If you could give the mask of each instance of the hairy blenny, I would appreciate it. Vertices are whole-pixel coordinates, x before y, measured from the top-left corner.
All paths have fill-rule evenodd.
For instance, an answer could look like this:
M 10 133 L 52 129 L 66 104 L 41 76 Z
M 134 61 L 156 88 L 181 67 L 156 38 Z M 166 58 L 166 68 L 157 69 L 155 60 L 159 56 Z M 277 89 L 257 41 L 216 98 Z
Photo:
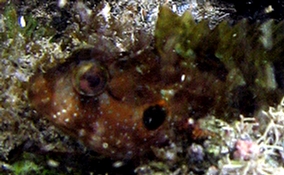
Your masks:
M 229 119 L 236 117 L 241 113 L 251 115 L 263 106 L 277 104 L 282 96 L 283 85 L 282 64 L 283 51 L 282 47 L 284 27 L 283 23 L 276 24 L 272 21 L 268 21 L 262 24 L 250 24 L 244 19 L 232 27 L 224 21 L 211 31 L 206 20 L 196 24 L 188 11 L 181 17 L 173 13 L 165 6 L 161 6 L 154 35 L 154 40 L 145 33 L 137 32 L 138 40 L 132 48 L 123 52 L 114 52 L 102 43 L 91 48 L 77 49 L 66 62 L 43 73 L 39 71 L 30 80 L 28 92 L 31 104 L 40 116 L 45 117 L 66 133 L 78 139 L 95 151 L 103 155 L 118 159 L 129 159 L 141 156 L 150 150 L 152 146 L 159 146 L 174 138 L 181 131 L 174 129 L 184 124 L 188 118 L 198 119 L 209 114 L 214 115 L 218 118 Z

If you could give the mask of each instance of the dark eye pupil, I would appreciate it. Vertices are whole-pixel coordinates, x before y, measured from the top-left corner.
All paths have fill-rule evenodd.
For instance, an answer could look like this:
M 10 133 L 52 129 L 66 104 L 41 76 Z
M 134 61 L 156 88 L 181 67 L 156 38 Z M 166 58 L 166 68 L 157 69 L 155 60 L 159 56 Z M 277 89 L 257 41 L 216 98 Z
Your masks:
M 167 113 L 165 109 L 162 106 L 158 105 L 154 105 L 156 106 L 151 106 L 146 109 L 143 114 L 143 122 L 145 127 L 149 130 L 154 130 L 161 126 L 164 121 L 165 121 Z
M 97 87 L 101 82 L 101 81 L 100 77 L 95 75 L 90 74 L 86 74 L 88 75 L 85 75 L 84 79 L 87 81 L 88 81 L 89 86 L 93 88 Z

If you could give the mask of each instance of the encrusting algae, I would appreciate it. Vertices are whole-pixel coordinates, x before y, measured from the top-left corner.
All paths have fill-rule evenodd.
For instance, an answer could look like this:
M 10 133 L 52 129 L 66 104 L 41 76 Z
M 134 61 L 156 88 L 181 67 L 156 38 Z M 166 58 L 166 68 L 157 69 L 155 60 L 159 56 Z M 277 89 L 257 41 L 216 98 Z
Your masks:
M 189 132 L 188 120 L 203 118 L 209 115 L 214 115 L 218 118 L 230 121 L 237 119 L 240 114 L 251 116 L 255 115 L 263 106 L 278 104 L 283 94 L 281 68 L 277 69 L 282 59 L 283 51 L 281 47 L 284 36 L 283 31 L 284 23 L 274 24 L 273 20 L 263 23 L 249 24 L 245 19 L 232 26 L 224 21 L 211 31 L 206 20 L 197 24 L 192 18 L 189 12 L 185 12 L 181 17 L 175 14 L 166 6 L 161 6 L 153 38 L 142 31 L 136 31 L 132 36 L 133 45 L 127 45 L 119 49 L 114 49 L 115 42 L 100 37 L 103 26 L 95 26 L 98 32 L 94 34 L 94 41 L 89 41 L 93 45 L 79 48 L 62 64 L 43 72 L 39 71 L 29 81 L 29 99 L 38 114 L 48 119 L 60 129 L 81 141 L 100 154 L 116 159 L 128 159 L 140 157 L 151 150 L 151 146 L 160 146 L 170 142 L 174 142 L 176 135 L 182 135 Z M 120 27 L 114 21 L 111 27 Z M 86 30 L 96 30 L 90 25 Z

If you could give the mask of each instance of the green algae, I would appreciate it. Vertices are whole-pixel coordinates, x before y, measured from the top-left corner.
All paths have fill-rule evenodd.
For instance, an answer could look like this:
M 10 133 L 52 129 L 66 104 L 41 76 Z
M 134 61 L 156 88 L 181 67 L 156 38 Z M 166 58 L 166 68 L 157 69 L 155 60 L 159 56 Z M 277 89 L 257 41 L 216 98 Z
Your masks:
M 33 39 L 38 39 L 41 37 L 49 37 L 55 35 L 55 31 L 47 24 L 44 26 L 39 24 L 39 22 L 35 19 L 33 15 L 29 14 L 22 17 L 18 15 L 16 9 L 15 5 L 11 4 L 7 4 L 5 8 L 5 10 L 3 14 L 4 18 L 4 31 L 6 32 L 0 32 L 0 35 L 2 40 L 12 39 L 16 37 L 17 35 L 21 35 L 25 37 L 23 37 L 27 42 Z M 22 18 L 26 26 L 21 26 L 20 22 Z
M 205 88 L 208 92 L 207 96 L 214 100 L 213 107 L 208 107 L 215 111 L 221 111 L 216 114 L 230 116 L 238 107 L 241 113 L 252 115 L 254 110 L 268 104 L 274 106 L 278 104 L 283 94 L 276 81 L 274 65 L 277 61 L 281 62 L 283 52 L 281 48 L 284 39 L 283 28 L 283 23 L 276 24 L 273 20 L 262 23 L 249 24 L 247 20 L 242 20 L 232 26 L 228 22 L 224 21 L 214 28 L 213 30 L 208 27 L 208 21 L 204 20 L 199 23 L 196 23 L 189 12 L 185 12 L 182 16 L 175 15 L 167 6 L 161 6 L 159 16 L 157 22 L 155 32 L 155 44 L 162 58 L 168 61 L 171 57 L 177 57 L 183 61 L 182 71 L 191 75 L 212 83 L 210 88 Z M 187 81 L 187 85 L 197 84 Z M 245 103 L 247 99 L 251 104 Z

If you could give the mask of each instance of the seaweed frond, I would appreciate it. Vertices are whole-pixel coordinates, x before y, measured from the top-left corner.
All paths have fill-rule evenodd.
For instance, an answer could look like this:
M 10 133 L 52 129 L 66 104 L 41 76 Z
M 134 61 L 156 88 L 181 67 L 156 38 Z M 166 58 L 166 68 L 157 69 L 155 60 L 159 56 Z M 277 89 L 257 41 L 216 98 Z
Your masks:
M 198 86 L 202 87 L 206 97 L 214 101 L 208 107 L 218 116 L 238 116 L 242 114 L 251 116 L 255 111 L 266 105 L 276 106 L 282 98 L 283 92 L 278 80 L 281 73 L 276 74 L 274 73 L 283 68 L 275 65 L 282 60 L 283 54 L 282 43 L 284 35 L 281 31 L 284 27 L 284 23 L 277 23 L 272 20 L 262 23 L 249 24 L 245 18 L 232 26 L 225 20 L 212 30 L 208 27 L 208 21 L 204 20 L 198 23 L 196 23 L 189 12 L 185 12 L 181 17 L 175 14 L 166 6 L 162 6 L 158 17 L 155 33 L 156 46 L 162 61 L 165 60 L 165 65 L 173 64 L 175 60 L 182 60 L 180 67 L 185 74 L 191 78 L 185 79 L 184 87 L 188 86 L 188 91 L 190 91 L 190 87 Z M 195 91 L 188 94 L 195 93 L 196 96 L 201 96 Z

